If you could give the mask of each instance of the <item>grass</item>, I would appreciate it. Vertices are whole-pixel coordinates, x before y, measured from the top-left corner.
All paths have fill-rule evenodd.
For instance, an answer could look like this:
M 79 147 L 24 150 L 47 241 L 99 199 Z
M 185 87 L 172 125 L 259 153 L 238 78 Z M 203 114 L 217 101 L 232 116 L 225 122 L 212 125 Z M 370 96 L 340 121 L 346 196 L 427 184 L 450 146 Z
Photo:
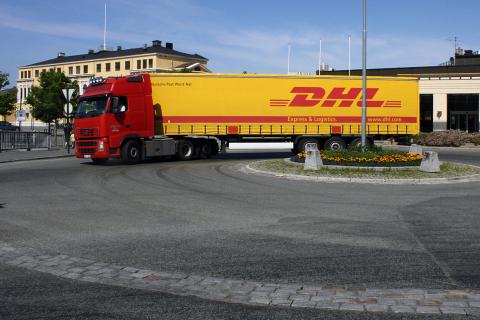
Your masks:
M 378 171 L 371 169 L 357 169 L 353 168 L 341 169 L 336 169 L 324 167 L 316 171 L 305 171 L 302 166 L 289 165 L 282 159 L 278 160 L 269 160 L 253 163 L 251 166 L 256 169 L 270 171 L 280 174 L 289 174 L 309 176 L 338 177 L 359 178 L 382 179 L 417 179 L 440 178 L 450 178 L 462 176 L 470 176 L 476 174 L 480 174 L 480 168 L 466 166 L 449 163 L 443 163 L 440 168 L 442 170 L 438 173 L 428 173 L 420 171 L 417 169 L 409 169 L 401 170 L 387 169 L 382 171 Z

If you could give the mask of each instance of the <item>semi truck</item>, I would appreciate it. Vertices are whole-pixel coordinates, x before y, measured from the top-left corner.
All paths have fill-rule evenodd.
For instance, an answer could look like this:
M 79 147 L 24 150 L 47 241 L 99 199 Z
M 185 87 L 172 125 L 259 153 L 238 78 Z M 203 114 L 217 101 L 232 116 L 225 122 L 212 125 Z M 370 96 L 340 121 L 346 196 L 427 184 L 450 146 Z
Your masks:
M 119 158 L 128 164 L 135 164 L 149 157 L 174 156 L 181 160 L 212 157 L 231 142 L 293 142 L 293 152 L 303 151 L 307 143 L 316 143 L 320 148 L 340 149 L 361 144 L 362 85 L 361 77 L 239 74 L 174 73 L 141 73 L 128 76 L 93 79 L 80 98 L 74 121 L 76 158 L 89 158 L 98 164 L 112 158 Z M 411 135 L 419 133 L 419 105 L 418 80 L 414 78 L 398 77 L 369 77 L 366 93 L 367 113 L 366 135 L 370 144 L 378 136 L 387 137 Z

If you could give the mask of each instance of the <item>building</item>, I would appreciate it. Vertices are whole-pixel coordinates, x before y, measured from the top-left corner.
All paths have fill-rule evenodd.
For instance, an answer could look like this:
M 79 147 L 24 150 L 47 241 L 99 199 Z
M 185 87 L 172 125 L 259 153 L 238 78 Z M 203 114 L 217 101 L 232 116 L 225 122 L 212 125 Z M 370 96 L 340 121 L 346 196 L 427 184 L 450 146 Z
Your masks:
M 419 78 L 420 110 L 420 126 L 422 132 L 440 131 L 450 129 L 456 129 L 464 131 L 479 132 L 480 90 L 480 53 L 469 50 L 463 50 L 459 48 L 456 53 L 449 61 L 438 66 L 395 68 L 367 69 L 367 76 L 402 76 L 415 77 Z M 348 70 L 335 70 L 327 72 L 322 71 L 322 75 L 348 75 Z M 363 70 L 352 70 L 351 75 L 361 75 Z
M 122 76 L 140 72 L 163 71 L 175 69 L 190 69 L 197 71 L 209 72 L 207 67 L 208 59 L 198 54 L 189 54 L 174 50 L 173 43 L 166 42 L 163 46 L 161 41 L 154 40 L 150 47 L 146 44 L 141 48 L 123 49 L 120 45 L 114 50 L 106 50 L 102 49 L 98 51 L 90 50 L 84 54 L 68 56 L 61 52 L 55 58 L 20 67 L 17 82 L 17 109 L 26 109 L 30 107 L 24 103 L 32 87 L 38 85 L 38 81 L 42 71 L 56 70 L 63 73 L 73 80 L 78 82 L 81 94 L 91 78 L 96 77 L 103 77 Z M 31 118 L 29 113 L 29 119 L 21 125 L 32 126 L 45 125 Z M 7 117 L 7 121 L 15 123 L 15 115 Z

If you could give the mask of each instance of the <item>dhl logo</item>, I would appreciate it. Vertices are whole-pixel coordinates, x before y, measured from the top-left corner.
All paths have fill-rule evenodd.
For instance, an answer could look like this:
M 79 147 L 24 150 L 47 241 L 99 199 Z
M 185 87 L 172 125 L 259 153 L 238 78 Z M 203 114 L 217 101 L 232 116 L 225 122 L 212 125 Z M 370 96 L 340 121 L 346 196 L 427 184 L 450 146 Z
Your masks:
M 293 99 L 270 99 L 270 106 L 275 107 L 313 107 L 317 106 L 326 107 L 351 107 L 355 104 L 360 108 L 362 105 L 362 88 L 351 88 L 349 89 L 340 87 L 332 89 L 328 94 L 324 88 L 320 87 L 294 87 L 290 93 L 296 94 Z M 367 107 L 375 107 L 398 108 L 402 106 L 401 101 L 397 101 L 389 100 L 385 101 L 381 100 L 374 100 L 380 88 L 368 88 L 366 93 Z

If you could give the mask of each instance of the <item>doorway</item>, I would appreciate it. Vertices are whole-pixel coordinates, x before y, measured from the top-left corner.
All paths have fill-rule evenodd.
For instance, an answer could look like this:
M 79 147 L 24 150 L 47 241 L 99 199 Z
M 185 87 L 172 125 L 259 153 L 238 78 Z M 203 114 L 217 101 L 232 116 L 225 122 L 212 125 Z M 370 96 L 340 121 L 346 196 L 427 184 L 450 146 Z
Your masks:
M 447 100 L 448 112 L 448 116 L 447 127 L 448 129 L 465 131 L 470 132 L 479 132 L 479 94 L 449 94 Z

